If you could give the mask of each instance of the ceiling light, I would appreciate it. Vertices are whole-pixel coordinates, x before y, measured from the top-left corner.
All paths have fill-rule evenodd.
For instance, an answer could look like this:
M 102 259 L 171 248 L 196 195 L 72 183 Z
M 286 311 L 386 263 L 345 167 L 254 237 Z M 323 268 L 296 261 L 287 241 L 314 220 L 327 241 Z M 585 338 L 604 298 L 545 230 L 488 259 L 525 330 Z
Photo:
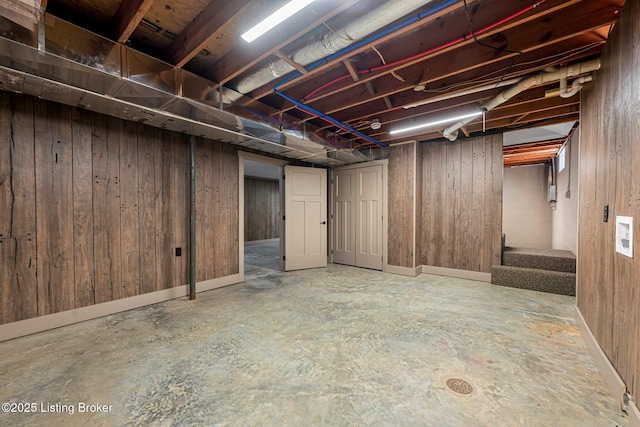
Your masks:
M 250 43 L 287 19 L 314 1 L 315 0 L 292 0 L 273 13 L 268 17 L 240 36 L 247 42 Z
M 390 135 L 406 132 L 420 129 L 437 125 L 456 121 L 481 115 L 484 112 L 480 111 L 476 111 L 476 112 L 468 114 L 435 121 L 418 125 L 411 126 L 404 128 L 389 131 Z
M 381 127 L 381 121 L 380 123 L 379 119 L 374 119 L 371 123 L 370 125 L 371 129 L 376 130 L 380 129 Z

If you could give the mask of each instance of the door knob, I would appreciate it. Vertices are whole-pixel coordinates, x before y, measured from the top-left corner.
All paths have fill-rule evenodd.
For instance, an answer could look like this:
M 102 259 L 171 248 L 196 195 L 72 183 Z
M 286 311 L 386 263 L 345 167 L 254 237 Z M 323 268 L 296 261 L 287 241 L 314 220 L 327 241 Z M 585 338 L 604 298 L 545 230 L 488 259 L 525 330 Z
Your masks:
M 326 225 L 326 221 L 323 221 L 319 224 Z

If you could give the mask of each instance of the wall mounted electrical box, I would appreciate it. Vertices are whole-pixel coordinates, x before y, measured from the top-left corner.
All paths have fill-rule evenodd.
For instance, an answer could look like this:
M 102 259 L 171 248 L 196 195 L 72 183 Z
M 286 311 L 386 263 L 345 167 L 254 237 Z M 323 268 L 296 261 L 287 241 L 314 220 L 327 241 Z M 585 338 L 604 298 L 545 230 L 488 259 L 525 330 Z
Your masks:
M 623 216 L 616 216 L 616 252 L 620 253 L 630 258 L 633 258 L 633 217 Z

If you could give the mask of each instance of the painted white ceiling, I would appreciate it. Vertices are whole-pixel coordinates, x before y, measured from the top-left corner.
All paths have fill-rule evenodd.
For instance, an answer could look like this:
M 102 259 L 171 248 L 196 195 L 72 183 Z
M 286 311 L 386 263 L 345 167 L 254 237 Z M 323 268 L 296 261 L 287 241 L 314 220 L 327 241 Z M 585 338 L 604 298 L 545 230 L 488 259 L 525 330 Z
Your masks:
M 245 176 L 261 178 L 279 180 L 281 173 L 281 167 L 276 165 L 258 162 L 250 160 L 244 160 L 244 172 Z
M 504 133 L 503 140 L 503 146 L 513 145 L 531 142 L 546 141 L 546 140 L 559 139 L 566 137 L 570 132 L 575 122 L 570 122 L 532 128 L 509 132 Z

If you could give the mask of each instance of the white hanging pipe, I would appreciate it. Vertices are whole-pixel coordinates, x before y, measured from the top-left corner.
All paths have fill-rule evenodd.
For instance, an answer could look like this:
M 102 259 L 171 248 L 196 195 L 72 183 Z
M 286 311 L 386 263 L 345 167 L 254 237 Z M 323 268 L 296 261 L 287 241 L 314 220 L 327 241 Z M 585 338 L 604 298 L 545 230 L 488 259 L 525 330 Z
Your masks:
M 504 103 L 520 93 L 530 88 L 559 80 L 565 78 L 588 73 L 600 69 L 601 65 L 600 58 L 564 67 L 553 71 L 542 71 L 535 74 L 522 80 L 512 87 L 507 89 L 497 96 L 483 104 L 479 107 L 481 111 L 487 112 Z M 453 141 L 457 139 L 460 128 L 472 121 L 475 117 L 461 120 L 446 128 L 443 132 L 443 136 L 451 141 Z M 579 82 L 576 91 L 577 92 L 581 86 Z M 574 90 L 572 85 L 572 89 L 568 93 Z
M 519 77 L 481 86 L 457 92 L 434 97 L 421 101 L 403 106 L 404 109 L 408 109 L 437 102 L 480 92 L 510 85 L 517 83 L 523 78 Z
M 573 82 L 570 89 L 567 90 L 567 78 L 561 79 L 560 94 L 559 92 L 560 97 L 564 98 L 568 98 L 574 95 L 579 92 L 582 87 L 584 83 L 592 81 L 592 75 L 586 75 L 588 76 L 583 76 L 576 79 Z M 564 79 L 564 90 L 562 81 L 563 81 Z
M 328 33 L 319 40 L 310 43 L 302 47 L 291 55 L 291 59 L 298 64 L 305 66 L 332 54 L 346 47 L 422 7 L 433 0 L 391 0 L 367 13 L 363 8 L 363 14 L 345 26 Z M 248 93 L 296 69 L 284 60 L 277 60 L 240 81 L 236 90 L 244 94 Z

